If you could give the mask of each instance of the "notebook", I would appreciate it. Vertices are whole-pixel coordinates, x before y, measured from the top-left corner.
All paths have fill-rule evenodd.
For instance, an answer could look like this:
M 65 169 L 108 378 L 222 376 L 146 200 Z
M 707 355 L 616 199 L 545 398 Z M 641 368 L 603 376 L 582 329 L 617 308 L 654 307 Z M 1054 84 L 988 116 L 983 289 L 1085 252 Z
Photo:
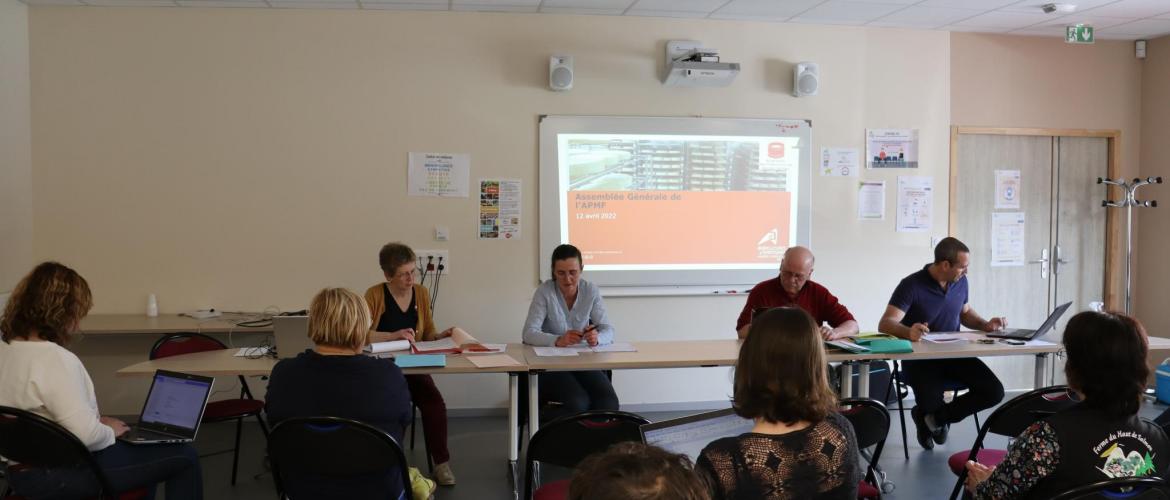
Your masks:
M 442 354 L 399 354 L 394 356 L 395 363 L 401 368 L 432 367 L 446 367 L 446 356 Z
M 214 378 L 162 370 L 157 370 L 140 415 L 138 423 L 118 440 L 132 444 L 186 443 L 194 440 L 210 395 Z
M 726 437 L 738 436 L 751 431 L 755 424 L 753 420 L 737 416 L 731 408 L 720 410 L 642 425 L 640 431 L 644 443 L 660 447 L 672 452 L 686 455 L 695 461 L 705 446 L 715 440 Z

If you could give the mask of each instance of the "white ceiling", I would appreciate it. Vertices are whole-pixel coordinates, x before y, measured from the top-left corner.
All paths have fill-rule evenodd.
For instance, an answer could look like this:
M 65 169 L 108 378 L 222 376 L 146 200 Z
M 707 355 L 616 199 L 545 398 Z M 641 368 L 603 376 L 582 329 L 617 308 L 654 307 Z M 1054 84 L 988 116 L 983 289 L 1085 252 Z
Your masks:
M 471 11 L 664 17 L 838 25 L 850 25 L 1063 37 L 1065 25 L 1082 23 L 1094 26 L 1097 39 L 1148 39 L 1170 34 L 1170 0 L 1064 0 L 1078 7 L 1073 14 L 1045 14 L 1040 7 L 1053 0 L 297 0 L 20 0 L 30 5 L 211 7 Z

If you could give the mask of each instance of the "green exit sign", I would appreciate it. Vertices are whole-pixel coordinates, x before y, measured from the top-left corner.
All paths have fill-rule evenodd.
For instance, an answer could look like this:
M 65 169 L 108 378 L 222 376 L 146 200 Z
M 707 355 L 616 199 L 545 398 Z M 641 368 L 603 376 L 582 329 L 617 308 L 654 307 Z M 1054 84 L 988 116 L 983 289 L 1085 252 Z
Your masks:
M 1094 44 L 1094 30 L 1092 26 L 1080 25 L 1071 25 L 1066 27 L 1066 43 L 1083 44 Z

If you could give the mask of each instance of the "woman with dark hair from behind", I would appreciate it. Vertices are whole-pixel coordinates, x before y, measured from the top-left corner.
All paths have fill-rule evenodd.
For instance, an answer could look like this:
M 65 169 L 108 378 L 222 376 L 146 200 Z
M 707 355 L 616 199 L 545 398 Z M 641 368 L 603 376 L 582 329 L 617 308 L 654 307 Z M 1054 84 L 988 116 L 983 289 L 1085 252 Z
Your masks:
M 56 262 L 46 262 L 39 265 L 16 285 L 0 320 L 0 405 L 26 410 L 55 422 L 80 440 L 89 450 L 115 490 L 122 492 L 143 488 L 148 490 L 147 498 L 154 498 L 158 483 L 164 482 L 167 500 L 202 499 L 202 483 L 199 459 L 196 450 L 188 444 L 131 445 L 114 440 L 129 430 L 125 423 L 117 419 L 100 415 L 91 378 L 79 358 L 65 347 L 92 306 L 92 295 L 87 281 L 72 269 Z M 31 468 L 9 463 L 6 467 L 10 484 L 18 496 L 29 498 L 85 498 L 95 495 L 100 487 L 89 471 L 70 468 L 50 469 Z M 115 492 L 102 492 L 114 498 Z
M 994 468 L 968 461 L 967 489 L 977 499 L 1046 499 L 1075 487 L 1116 478 L 1154 476 L 1165 478 L 1170 461 L 1170 443 L 1160 427 L 1137 416 L 1149 373 L 1146 361 L 1148 347 L 1145 329 L 1134 319 L 1123 314 L 1091 312 L 1076 314 L 1067 325 L 1062 339 L 1067 356 L 1065 371 L 1069 385 L 1081 402 L 1030 426 L 1010 446 L 1004 461 Z
M 567 500 L 709 500 L 707 487 L 695 473 L 687 455 L 671 453 L 663 449 L 636 442 L 625 442 L 614 445 L 605 452 L 592 455 L 579 464 L 569 486 Z
M 854 500 L 857 496 L 860 473 L 858 448 L 853 428 L 837 411 L 837 398 L 828 385 L 825 356 L 819 329 L 810 315 L 799 308 L 775 308 L 755 317 L 740 351 L 735 370 L 733 408 L 739 416 L 756 420 L 752 432 L 713 441 L 703 450 L 696 464 L 697 469 L 709 476 L 713 499 L 790 499 L 794 500 L 821 499 Z

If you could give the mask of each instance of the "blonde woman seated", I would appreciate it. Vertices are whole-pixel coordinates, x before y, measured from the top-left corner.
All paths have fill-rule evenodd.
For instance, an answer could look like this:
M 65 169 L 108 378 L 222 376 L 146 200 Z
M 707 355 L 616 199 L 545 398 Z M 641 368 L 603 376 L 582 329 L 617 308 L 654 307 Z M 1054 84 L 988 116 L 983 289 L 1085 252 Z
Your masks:
M 713 499 L 829 499 L 854 500 L 857 496 L 860 473 L 858 449 L 853 427 L 837 410 L 837 400 L 827 383 L 826 361 L 818 326 L 807 312 L 797 308 L 776 308 L 757 316 L 740 350 L 735 370 L 733 407 L 739 416 L 756 420 L 752 432 L 714 441 L 703 450 L 696 464 L 697 470 L 709 475 Z
M 390 360 L 362 355 L 371 322 L 368 308 L 364 300 L 354 292 L 340 288 L 322 289 L 313 299 L 309 311 L 309 335 L 315 345 L 314 349 L 300 353 L 294 358 L 281 360 L 273 367 L 266 397 L 269 420 L 274 424 L 293 417 L 330 416 L 354 419 L 380 428 L 400 442 L 410 419 L 410 395 L 402 371 Z M 289 478 L 288 490 L 300 492 L 307 498 L 384 498 L 386 492 L 393 492 L 394 498 L 402 491 L 401 477 L 396 473 L 374 478 L 358 478 L 342 482 L 310 477 Z

